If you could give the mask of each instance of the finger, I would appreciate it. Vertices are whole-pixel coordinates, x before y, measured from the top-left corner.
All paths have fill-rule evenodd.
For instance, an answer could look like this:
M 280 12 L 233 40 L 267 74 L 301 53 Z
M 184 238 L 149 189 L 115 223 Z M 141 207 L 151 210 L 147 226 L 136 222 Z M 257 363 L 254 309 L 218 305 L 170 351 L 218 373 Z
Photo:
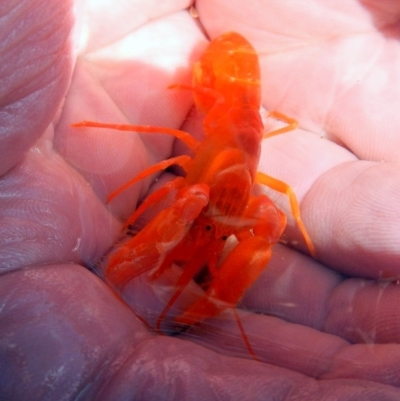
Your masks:
M 290 23 L 292 41 L 283 45 L 277 55 L 271 50 L 270 41 L 267 37 L 261 48 L 268 54 L 263 60 L 265 83 L 263 87 L 266 103 L 269 108 L 281 110 L 300 121 L 300 126 L 344 145 L 361 159 L 398 162 L 399 157 L 395 149 L 399 146 L 398 130 L 400 119 L 397 111 L 400 104 L 400 97 L 395 88 L 400 79 L 398 64 L 399 54 L 397 47 L 393 47 L 393 41 L 380 28 L 391 23 L 392 13 L 383 13 L 380 27 L 375 26 L 371 12 L 356 1 L 335 3 L 334 9 L 322 3 L 311 2 L 307 5 L 315 9 L 309 13 L 300 4 L 298 9 L 292 8 L 289 12 L 280 5 L 273 17 L 281 22 L 304 12 L 312 31 L 299 24 L 295 29 Z M 281 23 L 281 38 L 288 38 L 288 24 Z M 369 32 L 360 38 L 359 31 Z M 322 22 L 329 19 L 330 25 L 326 25 Z M 371 48 L 380 50 L 371 54 Z M 344 7 L 351 8 L 349 21 L 349 8 L 345 12 Z M 336 36 L 337 40 L 328 39 Z M 307 75 L 311 79 L 303 79 Z
M 400 239 L 398 228 L 400 223 L 396 201 L 399 197 L 400 185 L 400 179 L 397 164 L 366 162 L 360 161 L 341 164 L 322 176 L 316 183 L 307 195 L 304 214 L 311 217 L 310 225 L 316 228 L 315 234 L 321 241 L 318 252 L 319 258 L 330 266 L 348 275 L 375 278 L 398 278 L 400 273 L 399 266 L 400 255 L 398 245 Z
M 400 354 L 400 348 L 398 344 L 356 344 L 352 345 L 338 336 L 323 332 L 304 326 L 290 323 L 280 319 L 267 316 L 244 313 L 240 313 L 241 322 L 253 350 L 258 359 L 267 364 L 299 372 L 309 377 L 318 378 L 323 383 L 325 379 L 338 378 L 343 380 L 356 379 L 370 381 L 368 386 L 377 383 L 398 387 L 400 385 L 398 361 Z M 217 319 L 208 320 L 199 325 L 191 327 L 189 331 L 180 336 L 215 351 L 233 356 L 250 359 L 251 356 L 247 350 L 234 318 L 228 316 L 228 312 Z M 388 370 L 394 374 L 388 375 Z
M 371 280 L 347 278 L 320 264 L 304 255 L 300 255 L 292 249 L 277 244 L 273 250 L 273 255 L 260 278 L 245 295 L 240 305 L 245 309 L 281 318 L 293 323 L 304 325 L 332 334 L 340 336 L 350 342 L 372 342 L 383 343 L 392 342 L 396 343 L 400 342 L 400 337 L 395 318 L 397 301 L 400 291 L 395 282 L 376 282 Z
M 87 182 L 59 156 L 49 147 L 49 132 L 37 146 L 28 153 L 23 163 L 4 176 L 0 182 L 0 267 L 2 273 L 32 265 L 62 262 L 90 263 L 100 257 L 120 235 L 118 221 L 111 217 L 105 206 L 94 194 Z
M 157 346 L 152 342 L 148 341 L 133 355 L 129 358 L 112 380 L 107 381 L 110 386 L 90 389 L 94 400 L 100 393 L 103 400 L 113 400 L 119 398 L 134 399 L 159 399 L 166 398 L 172 400 L 199 400 L 199 394 L 202 400 L 220 400 L 221 396 L 230 400 L 246 398 L 253 400 L 265 400 L 266 398 L 285 401 L 305 398 L 311 401 L 319 401 L 322 397 L 329 399 L 372 401 L 378 399 L 397 400 L 400 391 L 394 387 L 370 381 L 348 379 L 326 380 L 317 381 L 292 371 L 247 360 L 223 356 L 189 342 L 159 336 Z M 150 369 L 143 369 L 144 365 Z M 242 380 L 245 373 L 246 380 Z
M 100 280 L 81 266 L 68 264 L 37 267 L 4 275 L 0 278 L 0 289 L 2 310 L 0 330 L 2 339 L 0 343 L 0 398 L 10 400 L 33 400 L 75 398 L 98 376 L 99 372 L 112 370 L 113 364 L 122 364 L 126 354 L 151 336 L 133 315 L 128 308 L 119 301 Z
M 38 1 L 22 1 L 17 3 L 11 3 L 2 11 L 2 31 L 4 36 L 2 50 L 2 84 L 0 89 L 2 126 L 0 132 L 0 176 L 17 164 L 55 118 L 60 107 L 69 81 L 71 72 L 70 45 L 68 39 L 72 27 L 71 2 L 50 1 L 45 3 Z
M 374 400 L 384 397 L 388 400 L 397 400 L 400 390 L 376 382 L 347 379 L 317 381 L 298 373 L 252 361 L 222 356 L 191 343 L 174 338 L 152 337 L 122 303 L 114 297 L 100 280 L 79 266 L 60 265 L 39 267 L 3 276 L 0 281 L 3 308 L 0 329 L 2 335 L 0 364 L 2 369 L 0 393 L 2 399 L 13 400 L 28 399 L 32 400 L 57 399 L 66 395 L 74 399 L 84 392 L 87 399 L 113 400 L 122 398 L 149 399 L 164 398 L 197 400 L 200 393 L 205 400 L 219 399 L 222 393 L 229 399 L 236 399 L 238 394 L 246 394 L 255 400 L 264 400 L 266 392 L 278 400 L 287 400 L 289 391 L 294 400 L 307 393 L 308 400 L 320 400 L 324 395 L 345 400 Z M 246 381 L 242 379 L 246 371 Z
M 96 51 L 118 41 L 122 38 L 130 35 L 133 30 L 137 29 L 153 20 L 161 19 L 166 16 L 178 13 L 187 7 L 185 3 L 178 0 L 174 0 L 164 3 L 155 5 L 154 3 L 143 0 L 137 0 L 133 3 L 117 2 L 110 0 L 100 3 L 93 2 L 77 3 L 77 9 L 77 42 L 80 54 L 91 53 Z
M 339 285 L 332 293 L 326 309 L 327 310 L 326 321 L 324 325 L 324 330 L 339 336 L 353 343 L 370 343 L 396 344 L 399 349 L 400 339 L 400 330 L 398 326 L 398 306 L 400 298 L 400 289 L 397 283 L 385 282 L 377 282 L 369 280 L 357 279 L 348 279 Z
M 321 331 L 326 325 L 328 304 L 331 297 L 336 288 L 341 285 L 344 279 L 340 274 L 301 254 L 290 248 L 279 244 L 274 246 L 271 259 L 260 277 L 243 297 L 240 306 L 246 310 L 278 317 L 289 322 L 310 327 Z
M 240 314 L 245 333 L 256 356 L 264 362 L 298 371 L 313 377 L 326 378 L 358 378 L 398 386 L 399 382 L 396 374 L 388 376 L 385 372 L 387 368 L 395 373 L 398 369 L 397 363 L 400 351 L 396 307 L 400 293 L 396 286 L 389 284 L 384 285 L 364 280 L 345 280 L 330 270 L 319 266 L 308 258 L 299 258 L 297 253 L 277 244 L 272 258 L 264 273 L 243 298 L 240 307 L 257 312 L 257 316 L 247 313 Z M 193 327 L 182 335 L 186 338 L 212 349 L 232 355 L 250 358 L 238 326 L 232 314 L 229 309 L 217 318 L 207 320 Z

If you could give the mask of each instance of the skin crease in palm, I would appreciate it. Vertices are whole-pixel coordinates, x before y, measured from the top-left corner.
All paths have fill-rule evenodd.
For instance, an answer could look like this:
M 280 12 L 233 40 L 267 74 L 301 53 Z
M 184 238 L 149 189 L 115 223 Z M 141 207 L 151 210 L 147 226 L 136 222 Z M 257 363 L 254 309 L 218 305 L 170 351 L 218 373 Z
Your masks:
M 399 174 L 400 86 L 399 3 L 394 0 L 357 0 L 253 1 L 197 0 L 198 19 L 189 12 L 191 1 L 174 1 L 15 0 L 2 4 L 1 40 L 2 45 L 0 133 L 0 400 L 288 400 L 400 400 L 400 253 Z M 190 84 L 191 67 L 207 46 L 208 40 L 228 31 L 240 32 L 259 52 L 262 74 L 262 99 L 264 110 L 277 110 L 299 121 L 299 129 L 264 141 L 259 170 L 291 184 L 300 202 L 302 217 L 317 250 L 318 260 L 308 257 L 285 198 L 267 191 L 290 219 L 281 244 L 275 246 L 268 267 L 238 305 L 239 316 L 260 363 L 251 359 L 230 310 L 174 336 L 157 336 L 91 269 L 120 237 L 121 226 L 140 200 L 172 178 L 172 173 L 159 174 L 157 182 L 147 179 L 132 187 L 106 205 L 106 196 L 148 166 L 185 151 L 184 146 L 166 135 L 143 135 L 106 130 L 70 128 L 71 123 L 83 120 L 152 125 L 180 128 L 201 139 L 202 116 L 192 110 L 192 93 L 166 89 L 172 83 Z M 178 271 L 172 268 L 156 287 L 140 276 L 125 288 L 138 313 L 151 323 L 173 292 Z M 281 124 L 266 117 L 266 130 Z M 177 314 L 185 297 L 170 312 Z M 187 291 L 198 291 L 194 283 Z

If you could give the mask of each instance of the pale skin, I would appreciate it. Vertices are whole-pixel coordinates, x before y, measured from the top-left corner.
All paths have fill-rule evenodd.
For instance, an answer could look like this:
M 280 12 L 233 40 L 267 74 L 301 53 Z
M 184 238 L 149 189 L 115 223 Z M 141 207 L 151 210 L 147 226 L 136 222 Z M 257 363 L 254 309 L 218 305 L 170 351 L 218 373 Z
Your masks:
M 70 27 L 75 17 L 68 2 L 25 3 L 7 13 L 5 49 L 4 70 L 8 79 L 1 85 L 3 128 L 1 136 L 0 227 L 0 367 L 0 399 L 74 399 L 80 396 L 90 400 L 141 399 L 190 399 L 201 394 L 203 400 L 243 398 L 246 393 L 252 399 L 287 399 L 399 400 L 400 331 L 398 327 L 400 291 L 395 282 L 400 273 L 398 198 L 400 190 L 399 155 L 399 48 L 395 22 L 400 13 L 395 1 L 387 1 L 384 7 L 363 6 L 360 1 L 338 1 L 329 8 L 324 1 L 297 2 L 285 8 L 280 1 L 248 2 L 246 9 L 234 1 L 203 1 L 196 4 L 200 16 L 196 23 L 185 9 L 186 2 L 138 2 L 104 7 L 76 2 L 77 25 L 73 34 Z M 258 49 L 262 67 L 263 106 L 268 110 L 277 110 L 298 120 L 300 129 L 265 140 L 259 170 L 290 184 L 300 200 L 303 221 L 316 247 L 318 261 L 311 259 L 292 220 L 283 238 L 288 243 L 275 246 L 269 267 L 242 300 L 241 321 L 261 363 L 250 359 L 233 316 L 229 311 L 178 336 L 159 336 L 142 324 L 97 276 L 88 270 L 119 239 L 121 225 L 148 192 L 172 178 L 170 173 L 159 176 L 158 183 L 149 179 L 131 188 L 106 205 L 106 196 L 151 164 L 183 152 L 183 146 L 167 136 L 142 136 L 98 129 L 74 130 L 68 125 L 84 119 L 108 122 L 159 125 L 183 129 L 201 139 L 202 116 L 189 113 L 192 105 L 191 94 L 165 89 L 172 83 L 190 83 L 190 69 L 208 42 L 199 26 L 212 38 L 230 29 L 240 32 Z M 151 321 L 167 295 L 161 287 L 146 286 L 146 280 L 140 277 L 134 291 L 138 312 Z M 274 196 L 279 206 L 288 213 L 287 200 Z M 177 271 L 170 271 L 164 281 L 176 279 Z M 280 124 L 267 120 L 266 131 Z

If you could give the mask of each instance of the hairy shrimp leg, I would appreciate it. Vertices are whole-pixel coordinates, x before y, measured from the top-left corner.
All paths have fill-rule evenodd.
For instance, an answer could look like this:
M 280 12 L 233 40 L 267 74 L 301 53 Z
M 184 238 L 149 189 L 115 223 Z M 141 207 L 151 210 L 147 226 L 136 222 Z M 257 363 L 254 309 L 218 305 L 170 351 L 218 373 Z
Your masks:
M 301 218 L 299 204 L 296 196 L 292 188 L 287 184 L 279 180 L 258 171 L 256 174 L 255 180 L 257 183 L 265 185 L 274 190 L 288 196 L 290 203 L 292 214 L 302 234 L 311 255 L 315 258 L 316 254 L 315 248 L 307 231 Z
M 182 188 L 178 193 L 175 202 L 169 207 L 163 210 L 152 219 L 150 223 L 143 228 L 136 236 L 118 248 L 115 252 L 111 254 L 106 273 L 106 279 L 116 287 L 122 288 L 130 281 L 134 278 L 156 267 L 162 262 L 164 255 L 177 245 L 186 234 L 189 229 L 191 224 L 207 204 L 209 200 L 209 187 L 203 183 Z

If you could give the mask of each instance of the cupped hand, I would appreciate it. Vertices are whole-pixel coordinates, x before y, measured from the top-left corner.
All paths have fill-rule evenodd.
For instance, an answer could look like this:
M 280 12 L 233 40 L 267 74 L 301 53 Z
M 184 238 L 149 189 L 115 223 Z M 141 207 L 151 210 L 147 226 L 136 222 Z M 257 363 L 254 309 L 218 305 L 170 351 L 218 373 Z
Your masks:
M 0 400 L 85 399 L 89 400 L 142 399 L 286 399 L 396 400 L 399 396 L 399 350 L 398 308 L 400 293 L 396 284 L 399 274 L 399 219 L 396 207 L 400 186 L 398 169 L 399 87 L 398 3 L 394 2 L 341 1 L 331 5 L 317 0 L 285 5 L 280 1 L 251 2 L 197 1 L 198 20 L 192 18 L 184 1 L 119 3 L 36 1 L 9 3 L 1 31 L 3 35 L 3 59 L 0 205 Z M 277 110 L 297 119 L 301 129 L 265 140 L 259 169 L 291 184 L 301 203 L 303 220 L 317 248 L 318 261 L 294 249 L 305 249 L 295 224 L 291 220 L 283 238 L 291 247 L 277 245 L 267 270 L 241 301 L 241 321 L 260 363 L 251 359 L 231 311 L 173 337 L 161 336 L 148 329 L 92 270 L 120 236 L 121 224 L 148 192 L 171 177 L 160 174 L 158 184 L 148 179 L 130 188 L 108 205 L 105 197 L 146 167 L 182 151 L 182 147 L 170 137 L 91 129 L 72 129 L 70 123 L 85 120 L 178 127 L 200 136 L 201 117 L 189 114 L 192 104 L 191 93 L 166 89 L 170 83 L 190 83 L 191 66 L 202 53 L 209 39 L 231 30 L 241 33 L 258 49 L 262 68 L 263 104 L 267 110 Z M 150 291 L 142 290 L 141 313 L 153 314 Z M 281 208 L 290 215 L 286 198 L 272 194 Z M 280 123 L 267 118 L 267 130 Z

